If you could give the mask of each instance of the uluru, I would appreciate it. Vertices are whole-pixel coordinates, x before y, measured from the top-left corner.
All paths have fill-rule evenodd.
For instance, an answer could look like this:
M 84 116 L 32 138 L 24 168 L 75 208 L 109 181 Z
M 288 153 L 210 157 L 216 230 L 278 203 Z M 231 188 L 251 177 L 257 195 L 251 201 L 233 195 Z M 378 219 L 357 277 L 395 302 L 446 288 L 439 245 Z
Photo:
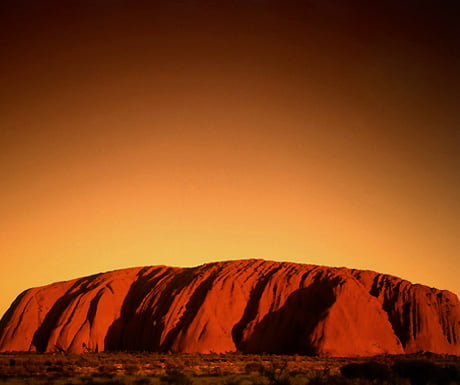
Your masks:
M 460 304 L 456 295 L 451 292 L 417 284 L 392 276 L 371 271 L 252 259 L 210 263 L 190 268 L 155 266 L 122 269 L 26 290 L 16 298 L 0 322 L 0 351 L 32 351 L 45 352 L 62 351 L 79 353 L 89 351 L 137 351 L 218 353 L 223 352 L 298 354 L 344 356 L 411 353 L 425 351 L 442 354 L 460 354 Z

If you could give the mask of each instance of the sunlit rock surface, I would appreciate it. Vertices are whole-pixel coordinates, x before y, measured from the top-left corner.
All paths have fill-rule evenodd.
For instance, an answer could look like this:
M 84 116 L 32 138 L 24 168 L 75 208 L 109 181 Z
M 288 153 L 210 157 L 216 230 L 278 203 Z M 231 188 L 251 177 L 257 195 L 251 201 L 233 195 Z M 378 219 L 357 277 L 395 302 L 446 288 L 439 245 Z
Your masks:
M 81 352 L 88 351 L 133 350 L 171 352 L 226 352 L 230 351 L 317 354 L 337 356 L 409 353 L 423 351 L 439 353 L 460 354 L 460 305 L 457 297 L 450 292 L 413 284 L 399 278 L 374 272 L 303 264 L 274 262 L 261 260 L 238 260 L 206 264 L 192 268 L 182 268 L 159 266 L 125 269 L 30 289 L 18 296 L 0 323 L 0 351 L 60 351 Z

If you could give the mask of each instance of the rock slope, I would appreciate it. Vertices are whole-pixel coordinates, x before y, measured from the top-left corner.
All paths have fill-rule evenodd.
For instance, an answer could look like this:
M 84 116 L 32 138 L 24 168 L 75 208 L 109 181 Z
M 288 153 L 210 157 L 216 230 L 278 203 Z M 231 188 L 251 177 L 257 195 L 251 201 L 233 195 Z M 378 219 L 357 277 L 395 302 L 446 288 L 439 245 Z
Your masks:
M 409 353 L 423 351 L 460 355 L 460 303 L 453 293 L 410 283 L 402 279 L 369 271 L 259 260 L 239 260 L 213 263 L 191 268 L 177 268 L 162 266 L 135 268 L 115 271 L 27 290 L 18 296 L 0 322 L 0 351 L 67 351 L 72 352 L 126 350 L 142 350 L 166 352 L 228 352 L 232 351 L 315 354 L 338 356 Z

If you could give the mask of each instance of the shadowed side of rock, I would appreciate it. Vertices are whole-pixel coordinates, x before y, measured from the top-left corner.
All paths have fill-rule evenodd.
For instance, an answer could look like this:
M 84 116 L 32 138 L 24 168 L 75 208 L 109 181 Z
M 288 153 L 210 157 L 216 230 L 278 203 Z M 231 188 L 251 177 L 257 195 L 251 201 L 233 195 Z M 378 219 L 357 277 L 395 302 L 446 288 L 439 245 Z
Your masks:
M 446 290 L 440 290 L 417 284 L 415 285 L 399 278 L 374 272 L 354 270 L 353 274 L 366 288 L 373 297 L 377 298 L 382 307 L 387 313 L 395 334 L 403 346 L 406 353 L 414 353 L 422 351 L 427 351 L 450 354 L 460 354 L 460 310 L 459 301 L 456 295 Z

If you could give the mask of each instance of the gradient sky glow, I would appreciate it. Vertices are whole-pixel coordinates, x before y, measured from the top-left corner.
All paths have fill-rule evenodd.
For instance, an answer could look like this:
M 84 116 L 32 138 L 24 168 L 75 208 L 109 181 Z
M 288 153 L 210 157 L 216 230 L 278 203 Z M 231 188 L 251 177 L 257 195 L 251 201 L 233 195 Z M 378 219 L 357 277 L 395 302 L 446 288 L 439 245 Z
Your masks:
M 21 291 L 34 286 L 124 267 L 159 264 L 189 266 L 222 259 L 259 258 L 370 269 L 460 293 L 460 107 L 460 32 L 453 2 L 419 1 L 381 2 L 365 1 L 283 1 L 161 2 L 108 0 L 86 6 L 81 2 L 6 0 L 0 10 L 2 56 L 0 66 L 0 251 L 2 274 L 0 282 L 0 314 Z

